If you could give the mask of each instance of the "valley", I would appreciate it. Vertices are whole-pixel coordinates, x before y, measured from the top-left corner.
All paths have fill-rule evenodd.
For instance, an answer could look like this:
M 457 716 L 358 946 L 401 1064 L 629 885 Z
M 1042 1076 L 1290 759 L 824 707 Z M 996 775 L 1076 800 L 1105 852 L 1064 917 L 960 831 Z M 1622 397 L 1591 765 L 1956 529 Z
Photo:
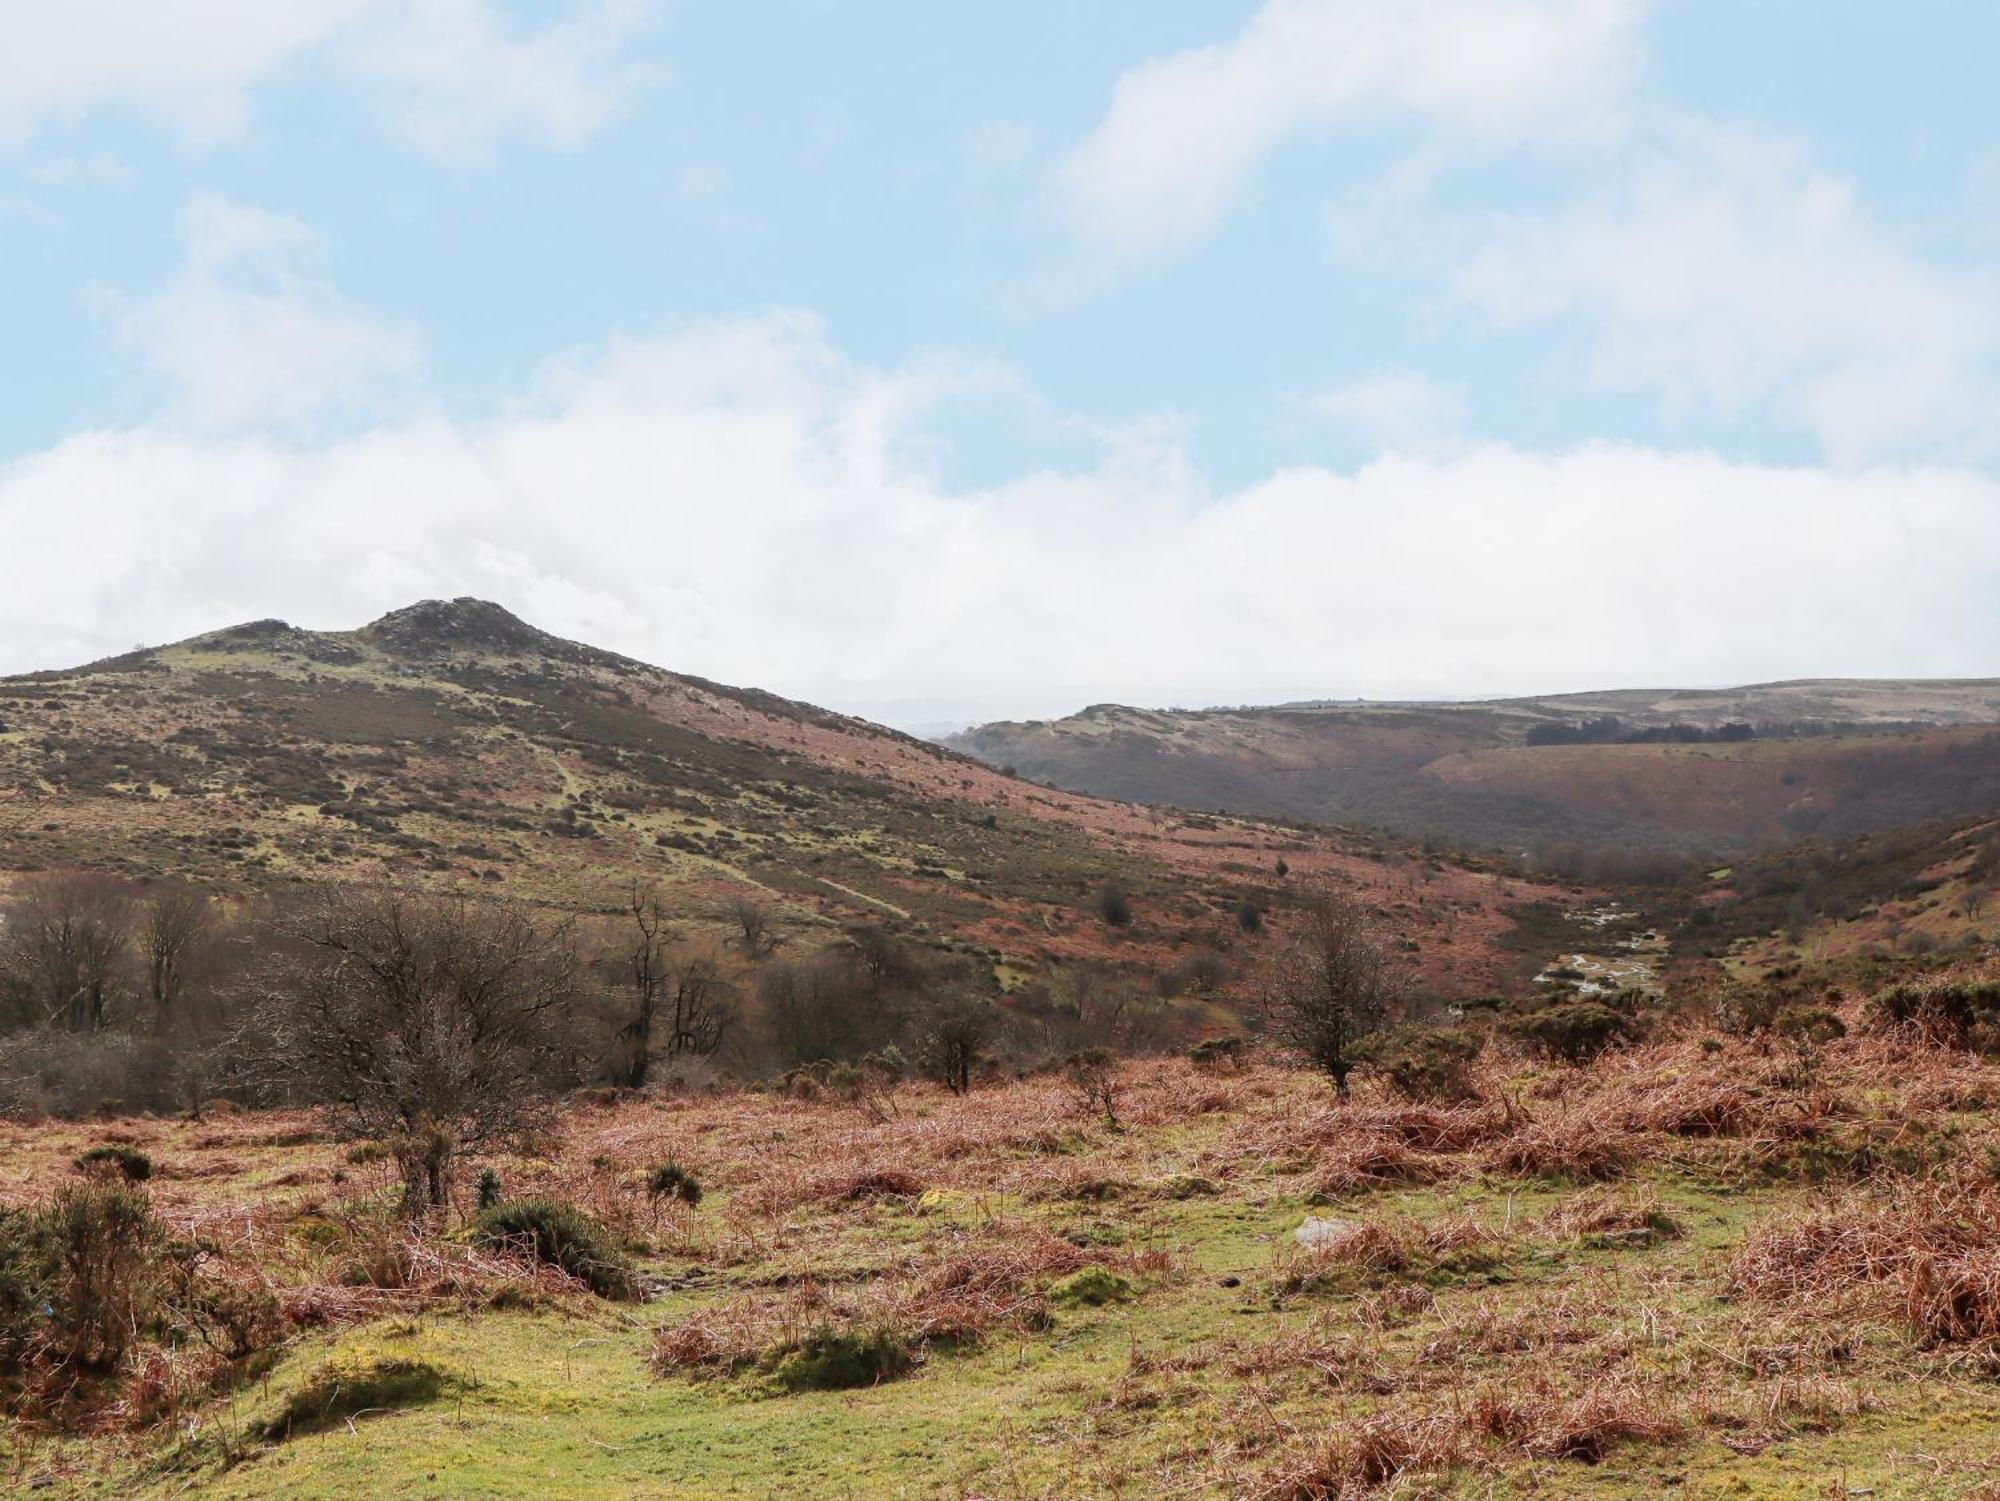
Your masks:
M 1398 838 L 1537 859 L 1575 875 L 1632 876 L 1677 860 L 1713 859 L 1818 837 L 1838 839 L 1984 812 L 2000 801 L 2000 689 L 1992 680 L 1892 681 L 1829 680 L 1718 691 L 1615 692 L 1465 703 L 1289 705 L 1267 708 L 1161 711 L 1100 705 L 1061 720 L 980 726 L 948 739 L 954 747 L 1051 785 L 1160 805 L 1272 815 L 1373 828 Z

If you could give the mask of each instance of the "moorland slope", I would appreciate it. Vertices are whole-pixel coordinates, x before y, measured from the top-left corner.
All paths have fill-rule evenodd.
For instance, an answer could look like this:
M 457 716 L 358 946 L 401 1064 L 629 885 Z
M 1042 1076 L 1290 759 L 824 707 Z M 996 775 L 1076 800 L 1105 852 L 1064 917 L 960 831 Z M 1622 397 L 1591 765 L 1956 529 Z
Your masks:
M 1811 835 L 1838 838 L 1986 812 L 2000 805 L 2000 679 L 1935 681 L 1811 680 L 1720 690 L 1635 690 L 1461 703 L 1319 703 L 1262 708 L 1156 711 L 1101 704 L 1061 720 L 987 724 L 948 740 L 952 747 L 1055 786 L 1156 805 L 1262 814 L 1376 828 L 1396 836 L 1536 854 L 1557 846 L 1724 855 L 1769 848 Z
M 1442 993 L 1479 992 L 1516 964 L 1507 910 L 1545 891 L 1475 862 L 1426 861 L 1376 837 L 1247 817 L 1178 816 L 1032 785 L 957 752 L 811 705 L 690 677 L 546 634 L 492 603 L 465 599 L 417 603 L 355 631 L 317 632 L 265 620 L 75 668 L 0 679 L 0 870 L 83 868 L 258 892 L 300 880 L 378 878 L 473 888 L 576 912 L 617 911 L 635 881 L 658 887 L 677 916 L 722 925 L 735 897 L 763 903 L 780 931 L 826 939 L 856 925 L 888 926 L 916 943 L 973 956 L 1007 981 L 1052 962 L 1092 958 L 1153 966 L 1236 925 L 1245 900 L 1283 911 L 1289 892 L 1329 882 L 1366 894 Z M 1112 926 L 1092 913 L 1092 896 L 1110 882 L 1129 896 L 1131 922 Z

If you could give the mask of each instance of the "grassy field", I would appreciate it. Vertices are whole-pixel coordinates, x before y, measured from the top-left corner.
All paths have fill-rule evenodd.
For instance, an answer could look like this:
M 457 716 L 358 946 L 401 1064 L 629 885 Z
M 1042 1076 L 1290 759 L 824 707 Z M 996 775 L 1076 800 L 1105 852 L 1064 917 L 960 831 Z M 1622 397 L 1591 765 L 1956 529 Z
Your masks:
M 468 1244 L 458 1222 L 410 1240 L 387 1212 L 389 1172 L 288 1114 L 7 1128 L 0 1140 L 0 1198 L 27 1201 L 76 1176 L 75 1153 L 107 1141 L 143 1149 L 156 1167 L 145 1191 L 173 1233 L 208 1246 L 219 1278 L 272 1295 L 284 1318 L 277 1344 L 243 1362 L 150 1344 L 75 1432 L 16 1422 L 4 1483 L 58 1496 L 1096 1497 L 1229 1496 L 1975 1497 L 2000 1495 L 2000 1355 L 2000 1069 L 1974 1053 L 1856 1032 L 1807 1055 L 1764 1038 L 1712 1037 L 1700 1027 L 1575 1068 L 1488 1051 L 1465 1104 L 1411 1104 L 1368 1083 L 1344 1106 L 1315 1078 L 1269 1065 L 1206 1071 L 1177 1060 L 1123 1065 L 1106 1115 L 1063 1080 L 1029 1079 L 956 1097 L 913 1086 L 846 1101 L 751 1093 L 575 1105 L 545 1159 L 493 1162 L 508 1195 L 558 1196 L 584 1208 L 630 1250 L 642 1295 L 607 1301 L 553 1271 Z M 647 1171 L 671 1157 L 705 1186 L 698 1205 L 648 1197 Z

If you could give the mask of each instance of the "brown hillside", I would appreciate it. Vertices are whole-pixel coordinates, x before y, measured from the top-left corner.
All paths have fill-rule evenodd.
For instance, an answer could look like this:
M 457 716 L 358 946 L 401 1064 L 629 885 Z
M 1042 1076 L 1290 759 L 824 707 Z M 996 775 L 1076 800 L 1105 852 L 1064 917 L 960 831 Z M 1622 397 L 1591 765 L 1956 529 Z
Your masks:
M 952 751 L 812 706 L 686 677 L 541 633 L 493 604 L 463 600 L 419 604 L 352 632 L 311 632 L 268 620 L 70 670 L 0 680 L 0 822 L 0 869 L 86 867 L 259 889 L 313 877 L 396 877 L 477 887 L 584 911 L 613 909 L 635 880 L 661 884 L 690 918 L 717 920 L 730 897 L 751 894 L 802 937 L 870 923 L 983 957 L 1006 980 L 1060 959 L 1103 958 L 1163 966 L 1194 945 L 1243 944 L 1234 910 L 1246 897 L 1270 906 L 1278 927 L 1292 894 L 1325 880 L 1363 890 L 1379 903 L 1441 991 L 1487 989 L 1511 961 L 1497 946 L 1511 926 L 1502 909 L 1541 892 L 1485 871 L 1410 859 L 1370 838 L 1241 818 L 1181 817 L 1034 786 Z M 1090 895 L 1109 880 L 1130 891 L 1134 923 L 1111 930 L 1090 911 Z
M 1403 839 L 1426 838 L 1520 854 L 1561 845 L 1595 850 L 1738 854 L 1813 834 L 1842 837 L 1991 811 L 2000 804 L 2000 690 L 1993 680 L 1926 682 L 1826 680 L 1723 690 L 1645 690 L 1447 704 L 1325 704 L 1195 711 L 1148 711 L 1103 704 L 1063 720 L 983 725 L 949 742 L 986 761 L 1057 785 L 1133 801 L 1373 827 Z

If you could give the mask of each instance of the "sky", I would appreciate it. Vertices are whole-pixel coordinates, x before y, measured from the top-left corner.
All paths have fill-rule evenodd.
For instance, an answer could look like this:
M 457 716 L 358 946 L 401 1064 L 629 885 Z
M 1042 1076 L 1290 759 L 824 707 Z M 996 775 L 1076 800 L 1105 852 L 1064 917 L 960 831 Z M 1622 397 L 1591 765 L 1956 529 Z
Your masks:
M 1990 106 L 2000 9 L 1981 0 L 1108 0 L 941 6 L 924 0 L 181 0 L 0 1 L 0 672 L 69 664 L 258 617 L 338 630 L 426 596 L 491 597 L 544 628 L 682 670 L 922 728 L 1118 701 L 1160 706 L 1720 684 L 1805 676 L 2000 675 L 2000 125 Z

